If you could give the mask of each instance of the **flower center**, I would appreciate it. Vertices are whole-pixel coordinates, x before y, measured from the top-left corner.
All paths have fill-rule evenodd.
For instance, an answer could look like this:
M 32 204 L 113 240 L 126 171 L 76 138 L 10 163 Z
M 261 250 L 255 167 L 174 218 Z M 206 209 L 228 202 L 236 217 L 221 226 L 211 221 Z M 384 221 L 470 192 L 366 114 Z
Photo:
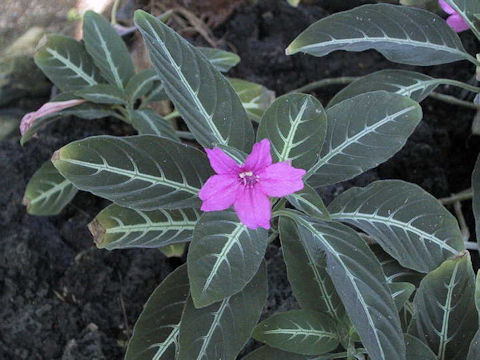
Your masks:
M 258 182 L 259 176 L 255 175 L 252 171 L 246 171 L 239 173 L 239 175 L 238 176 L 240 181 L 244 186 L 251 187 Z

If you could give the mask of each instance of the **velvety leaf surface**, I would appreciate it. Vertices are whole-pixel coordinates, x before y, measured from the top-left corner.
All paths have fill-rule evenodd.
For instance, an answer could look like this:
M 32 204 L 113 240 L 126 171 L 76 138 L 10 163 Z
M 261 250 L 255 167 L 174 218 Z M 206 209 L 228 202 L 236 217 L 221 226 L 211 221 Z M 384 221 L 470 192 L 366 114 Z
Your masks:
M 455 217 L 448 211 L 432 196 L 416 185 L 397 180 L 384 180 L 375 182 L 364 188 L 352 188 L 343 193 L 332 202 L 328 208 L 332 218 L 356 226 L 375 238 L 379 245 L 388 253 L 406 267 L 417 271 L 426 273 L 436 268 L 448 258 L 457 254 L 464 249 L 463 239 Z
M 102 80 L 98 70 L 94 65 L 92 60 L 81 43 L 72 38 L 60 35 L 50 35 L 46 43 L 35 56 L 35 63 L 44 73 L 60 90 L 65 91 L 76 90 L 89 85 L 95 85 Z
M 133 104 L 136 99 L 140 98 L 148 93 L 153 88 L 155 81 L 159 80 L 158 76 L 153 69 L 148 69 L 140 72 L 131 77 L 126 86 L 125 91 L 128 95 L 131 103 Z
M 250 283 L 240 292 L 219 302 L 204 308 L 196 309 L 191 298 L 187 302 L 182 318 L 180 332 L 180 351 L 178 360 L 200 360 L 211 359 L 234 360 L 248 339 L 260 316 L 267 294 L 267 282 L 265 266 L 263 264 Z
M 472 341 L 470 345 L 467 360 L 475 360 L 480 358 L 480 329 L 479 329 L 472 340 Z M 480 272 L 477 272 L 476 278 L 475 291 L 474 295 L 475 299 L 475 303 L 478 315 L 479 314 L 480 314 Z M 479 321 L 480 319 L 480 315 L 479 316 Z
M 405 339 L 407 351 L 407 360 L 437 360 L 437 358 L 430 348 L 421 341 L 415 337 L 409 334 L 405 334 Z
M 126 104 L 127 100 L 126 95 L 121 89 L 115 86 L 106 84 L 97 84 L 99 85 L 94 85 L 83 88 L 74 93 L 79 97 L 88 100 L 94 103 L 103 104 Z
M 291 161 L 292 165 L 297 168 L 308 169 L 316 162 L 319 153 L 321 149 L 325 138 L 327 125 L 327 115 L 320 102 L 311 95 L 301 94 L 287 94 L 276 99 L 272 104 L 265 112 L 260 122 L 257 134 L 257 141 L 267 138 L 271 143 L 272 157 L 275 162 Z
M 377 91 L 382 90 L 409 97 L 418 102 L 424 100 L 437 86 L 443 82 L 442 79 L 436 79 L 418 72 L 402 70 L 382 70 L 367 75 L 353 82 L 337 93 L 329 102 L 328 107 L 332 107 L 342 101 L 367 92 Z
M 474 60 L 465 50 L 457 34 L 447 25 L 443 19 L 431 12 L 412 7 L 400 6 L 385 4 L 363 5 L 350 10 L 334 14 L 318 21 L 310 26 L 293 41 L 287 49 L 287 54 L 302 52 L 317 56 L 323 56 L 337 50 L 355 51 L 355 52 L 374 49 L 383 54 L 388 60 L 404 64 L 423 66 L 443 64 L 466 59 Z
M 93 59 L 94 63 L 101 71 L 103 77 L 107 79 L 109 83 L 118 87 L 123 88 L 134 74 L 134 67 L 130 55 L 126 46 L 122 39 L 104 17 L 92 11 L 87 11 L 84 16 L 83 31 L 83 38 L 85 45 L 87 51 Z
M 140 109 L 138 110 L 133 110 L 130 116 L 133 127 L 138 131 L 139 135 L 152 135 L 161 136 L 169 139 L 175 141 L 180 142 L 179 138 L 176 134 L 174 129 L 170 121 L 164 118 L 151 109 Z
M 328 123 L 326 139 L 321 152 L 321 158 L 307 174 L 308 182 L 315 187 L 332 184 L 352 178 L 386 161 L 402 148 L 422 118 L 422 110 L 418 103 L 404 96 L 383 91 L 376 91 L 356 96 L 339 103 L 327 110 Z
M 344 317 L 345 310 L 332 282 L 326 270 L 326 265 L 327 261 L 325 252 L 313 254 L 303 244 L 294 221 L 285 217 L 281 217 L 279 221 L 279 230 L 284 260 L 286 264 L 288 279 L 292 288 L 293 294 L 303 309 L 313 311 L 322 312 L 327 314 L 338 322 Z
M 393 283 L 389 283 L 388 285 L 390 289 L 393 298 L 398 311 L 402 309 L 406 302 L 408 300 L 415 290 L 415 286 L 407 282 L 397 282 Z
M 227 72 L 239 63 L 241 59 L 237 54 L 227 51 L 219 49 L 214 48 L 202 47 L 196 47 L 210 62 L 218 71 L 223 72 Z
M 278 211 L 280 216 L 287 216 L 296 222 L 301 240 L 307 252 L 311 253 L 317 264 L 321 263 L 325 251 L 327 262 L 327 271 L 345 307 L 346 311 L 357 331 L 364 346 L 373 360 L 388 360 L 405 359 L 406 350 L 399 317 L 392 297 L 380 264 L 363 239 L 348 227 L 336 222 L 326 222 L 289 210 Z
M 154 291 L 147 302 L 135 325 L 132 336 L 128 345 L 125 360 L 172 360 L 178 352 L 178 338 L 182 313 L 189 293 L 189 289 L 187 271 L 186 265 L 182 265 L 172 272 Z
M 135 16 L 135 22 L 143 36 L 150 53 L 150 57 L 168 95 L 198 141 L 205 147 L 209 147 L 217 143 L 234 147 L 245 151 L 249 151 L 253 142 L 253 129 L 240 100 L 230 84 L 201 53 L 198 49 L 191 45 L 173 30 L 154 17 L 142 11 L 136 11 Z
M 197 195 L 201 187 L 211 174 L 210 167 L 206 156 L 201 150 L 160 137 L 149 135 L 126 137 L 96 136 L 70 143 L 57 151 L 52 159 L 53 163 L 60 173 L 73 183 L 76 187 L 112 201 L 122 206 L 143 210 L 169 209 L 195 207 L 199 202 Z
M 296 354 L 267 346 L 267 344 L 251 352 L 240 360 L 268 360 L 272 359 L 277 360 L 327 360 L 327 357 L 307 355 Z
M 246 110 L 248 117 L 252 120 L 259 122 L 263 116 L 264 112 L 271 104 L 275 98 L 275 93 L 262 85 L 240 79 L 232 78 L 227 78 L 239 97 L 245 110 Z
M 57 215 L 74 197 L 78 190 L 73 186 L 71 182 L 63 177 L 53 165 L 51 161 L 47 161 L 37 170 L 28 183 L 26 188 L 23 202 L 27 207 L 27 213 L 34 215 L 39 215 L 48 216 Z
M 477 243 L 480 244 L 480 154 L 477 158 L 472 175 L 472 181 L 471 179 L 473 195 L 472 202 L 472 207 L 475 220 L 475 231 L 477 239 Z
M 314 189 L 307 184 L 305 184 L 303 189 L 291 195 L 287 196 L 288 201 L 297 209 L 302 211 L 311 216 L 326 220 L 331 219 L 327 209 L 324 204 L 322 199 L 315 189 Z
M 253 333 L 253 338 L 270 346 L 291 352 L 308 355 L 316 355 L 323 354 L 336 349 L 339 343 L 335 322 L 329 317 L 321 313 L 304 310 L 294 310 L 276 314 L 258 324 Z
M 439 360 L 464 359 L 467 355 L 470 343 L 478 328 L 478 316 L 471 316 L 476 313 L 474 298 L 475 279 L 469 253 L 465 252 L 455 258 L 446 261 L 436 269 L 425 276 L 416 293 L 414 300 L 415 314 L 409 326 L 409 333 L 418 338 L 430 347 Z
M 268 234 L 266 230 L 259 228 L 255 230 L 248 229 L 244 224 L 240 223 L 235 213 L 230 210 L 219 212 L 212 212 L 204 213 L 194 230 L 192 242 L 190 246 L 187 259 L 191 290 L 191 296 L 196 307 L 204 307 L 241 291 L 257 272 L 266 251 Z
M 200 212 L 195 209 L 184 209 L 170 210 L 162 209 L 151 211 L 145 211 L 127 208 L 112 204 L 101 211 L 89 225 L 97 247 L 110 250 L 124 248 L 155 248 L 167 246 L 172 244 L 186 242 L 191 240 L 195 225 L 200 217 Z

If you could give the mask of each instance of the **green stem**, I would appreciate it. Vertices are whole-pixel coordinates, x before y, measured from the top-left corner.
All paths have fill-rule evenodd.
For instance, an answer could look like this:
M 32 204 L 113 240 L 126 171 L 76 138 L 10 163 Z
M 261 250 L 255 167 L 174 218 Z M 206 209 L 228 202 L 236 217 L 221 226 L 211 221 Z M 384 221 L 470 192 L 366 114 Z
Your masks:
M 112 7 L 111 14 L 111 23 L 112 25 L 116 25 L 117 23 L 117 19 L 116 21 L 117 15 L 117 14 L 120 3 L 121 0 L 115 0 L 115 1 Z
M 163 115 L 164 119 L 168 120 L 173 119 L 179 117 L 180 117 L 180 113 L 176 110 L 175 110 L 170 113 L 164 116 Z
M 448 103 L 461 106 L 472 109 L 476 110 L 480 110 L 480 105 L 478 105 L 468 101 L 461 100 L 453 96 L 443 94 L 434 92 L 432 92 L 429 96 L 435 99 Z
M 324 87 L 334 85 L 345 85 L 349 84 L 354 81 L 359 79 L 362 77 L 339 77 L 335 78 L 329 78 L 313 82 L 305 85 L 299 88 L 290 91 L 290 93 L 295 92 L 307 92 Z
M 176 131 L 176 133 L 179 137 L 190 140 L 195 140 L 195 138 L 190 132 L 186 131 Z
M 279 233 L 277 232 L 279 231 L 274 230 L 269 236 L 267 240 L 267 243 L 270 243 L 274 241 L 277 237 Z
M 450 85 L 465 89 L 475 93 L 480 93 L 480 87 L 477 87 L 460 81 L 449 79 L 440 79 L 441 83 L 445 85 Z

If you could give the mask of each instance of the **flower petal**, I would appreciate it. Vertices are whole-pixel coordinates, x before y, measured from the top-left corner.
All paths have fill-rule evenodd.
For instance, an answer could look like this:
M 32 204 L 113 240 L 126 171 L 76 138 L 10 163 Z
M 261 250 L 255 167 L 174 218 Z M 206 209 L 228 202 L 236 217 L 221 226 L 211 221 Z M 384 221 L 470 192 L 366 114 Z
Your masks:
M 233 172 L 237 173 L 239 169 L 239 165 L 222 150 L 218 148 L 212 149 L 205 149 L 210 162 L 211 166 L 217 174 L 228 174 Z
M 203 202 L 201 208 L 202 211 L 217 211 L 224 210 L 230 207 L 235 201 L 238 189 L 240 185 L 236 177 L 228 175 L 212 175 L 203 186 L 199 193 L 199 197 Z
M 461 32 L 465 31 L 469 29 L 469 26 L 459 14 L 456 14 L 449 16 L 447 20 L 447 24 L 456 32 Z
M 443 10 L 445 12 L 448 14 L 452 14 L 456 13 L 454 9 L 443 0 L 439 0 L 439 4 L 440 6 Z
M 288 162 L 280 162 L 269 166 L 265 170 L 258 174 L 259 178 L 259 182 L 258 184 L 266 195 L 273 197 L 282 197 L 303 189 L 304 185 L 302 178 L 306 172 L 305 170 L 292 167 Z
M 272 159 L 270 151 L 270 142 L 268 139 L 264 139 L 254 145 L 252 151 L 248 156 L 245 161 L 243 168 L 249 171 L 258 172 L 272 164 Z
M 234 208 L 241 222 L 249 228 L 254 229 L 262 227 L 268 230 L 270 228 L 271 210 L 271 205 L 268 198 L 257 185 L 252 187 L 240 187 L 237 197 L 234 204 Z

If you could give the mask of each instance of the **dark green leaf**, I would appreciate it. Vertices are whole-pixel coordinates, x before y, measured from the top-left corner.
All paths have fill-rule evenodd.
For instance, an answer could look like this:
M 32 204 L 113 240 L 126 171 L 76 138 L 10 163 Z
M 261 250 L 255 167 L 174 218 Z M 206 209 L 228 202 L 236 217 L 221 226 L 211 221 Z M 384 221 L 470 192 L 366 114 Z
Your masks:
M 115 86 L 106 84 L 100 84 L 98 85 L 89 86 L 75 92 L 77 96 L 92 102 L 100 104 L 126 104 L 126 95 L 123 90 Z
M 352 188 L 338 196 L 329 206 L 330 215 L 333 219 L 348 223 L 360 228 L 373 237 L 384 250 L 406 267 L 425 273 L 437 268 L 443 261 L 463 250 L 464 246 L 462 235 L 455 218 L 432 196 L 416 185 L 397 180 L 385 180 L 375 182 L 364 188 Z
M 203 152 L 191 147 L 160 137 L 149 135 L 142 135 L 121 138 L 109 136 L 97 136 L 73 142 L 65 146 L 56 152 L 52 160 L 57 169 L 78 188 L 110 200 L 122 206 L 143 210 L 170 209 L 194 207 L 199 203 L 197 195 L 201 187 L 211 174 L 209 164 L 206 156 Z
M 336 349 L 339 343 L 335 322 L 329 317 L 321 313 L 303 310 L 295 310 L 276 314 L 258 324 L 253 333 L 253 337 L 257 340 L 276 348 L 295 353 L 309 355 L 316 355 L 323 354 Z
M 297 209 L 302 211 L 311 216 L 321 218 L 319 219 L 329 220 L 330 216 L 327 209 L 324 204 L 322 199 L 315 189 L 314 189 L 307 184 L 304 184 L 304 188 L 301 190 L 291 195 L 287 196 L 288 201 Z
M 262 85 L 240 79 L 232 78 L 227 78 L 239 97 L 245 110 L 246 110 L 248 117 L 252 120 L 259 122 L 265 111 L 275 99 L 275 93 Z
M 380 264 L 365 242 L 351 229 L 339 223 L 333 222 L 326 222 L 289 210 L 278 211 L 280 216 L 287 216 L 296 222 L 301 240 L 307 252 L 309 252 L 317 264 L 321 264 L 325 251 L 327 260 L 327 271 L 331 278 L 348 314 L 372 360 L 404 360 L 406 351 L 399 317 Z
M 125 89 L 126 94 L 128 94 L 131 103 L 134 103 L 136 99 L 140 98 L 148 93 L 153 87 L 155 82 L 158 81 L 158 76 L 153 69 L 148 69 L 140 72 L 134 75 L 128 82 Z
M 54 84 L 62 91 L 76 90 L 91 85 L 95 85 L 100 81 L 101 77 L 98 70 L 93 64 L 92 60 L 81 43 L 69 37 L 58 35 L 50 35 L 47 42 L 35 56 L 35 63 Z
M 335 95 L 329 103 L 328 107 L 334 106 L 342 101 L 367 92 L 382 90 L 409 97 L 418 102 L 423 100 L 440 84 L 445 80 L 439 79 L 435 79 L 429 76 L 416 72 L 401 70 L 381 70 L 367 75 L 351 83 Z
M 476 333 L 470 344 L 467 360 L 476 360 L 480 358 L 480 328 Z M 476 278 L 475 291 L 474 295 L 475 299 L 475 303 L 477 311 L 477 316 L 480 316 L 480 272 L 478 272 Z
M 214 48 L 202 47 L 196 47 L 210 62 L 218 71 L 223 72 L 228 72 L 232 68 L 237 65 L 240 61 L 240 57 L 236 54 L 226 51 Z
M 257 349 L 241 359 L 242 360 L 330 360 L 331 358 L 320 356 L 302 355 L 284 351 L 279 349 L 273 348 L 266 345 Z
M 405 339 L 407 351 L 407 360 L 437 360 L 436 355 L 432 352 L 428 346 L 427 346 L 421 341 L 415 337 L 405 333 Z
M 193 240 L 190 246 L 187 259 L 191 290 L 191 295 L 196 308 L 204 307 L 241 291 L 257 272 L 266 251 L 268 232 L 263 229 L 250 230 L 240 222 L 233 211 L 227 210 L 225 211 L 204 213 L 194 230 Z
M 162 209 L 151 211 L 144 211 L 121 207 L 117 205 L 113 204 L 101 211 L 89 225 L 89 228 L 93 236 L 97 247 L 110 250 L 124 248 L 155 248 L 167 246 L 173 244 L 187 242 L 191 240 L 194 227 L 200 217 L 199 211 L 195 209 L 188 209 L 168 210 Z
M 134 327 L 133 334 L 128 345 L 125 360 L 173 360 L 178 352 L 178 338 L 182 313 L 189 291 L 187 271 L 186 265 L 182 265 L 172 272 L 154 291 L 148 300 Z
M 415 290 L 415 286 L 407 282 L 397 282 L 388 284 L 393 298 L 398 311 L 402 309 L 406 302 L 408 300 Z
M 467 59 L 475 62 L 471 55 L 466 52 L 457 34 L 438 16 L 431 12 L 420 9 L 410 7 L 385 4 L 376 4 L 372 5 L 366 5 L 332 15 L 320 20 L 309 27 L 292 42 L 287 49 L 287 54 L 303 52 L 316 56 L 323 56 L 337 50 L 362 51 L 369 49 L 374 49 L 378 51 L 391 61 L 404 64 L 424 66 L 442 64 Z
M 235 360 L 240 351 L 249 338 L 260 316 L 267 294 L 267 282 L 265 266 L 262 265 L 252 281 L 240 292 L 219 302 L 201 309 L 196 309 L 190 297 L 187 304 L 182 317 L 180 332 L 180 351 L 178 360 L 201 360 L 210 359 Z
M 71 182 L 64 178 L 53 165 L 51 161 L 47 161 L 34 174 L 27 185 L 23 202 L 27 207 L 27 213 L 34 215 L 41 215 L 45 216 L 56 215 L 73 199 L 78 190 L 73 186 Z
M 344 101 L 332 107 L 327 110 L 328 123 L 326 140 L 321 153 L 321 158 L 307 174 L 307 177 L 312 174 L 308 181 L 314 187 L 332 184 L 352 178 L 374 167 L 387 160 L 401 149 L 422 118 L 422 110 L 418 103 L 403 96 L 382 91 L 377 91 L 359 95 Z
M 295 297 L 303 309 L 308 310 L 326 313 L 338 322 L 344 317 L 345 310 L 332 282 L 326 270 L 326 253 L 313 254 L 304 247 L 299 236 L 297 228 L 294 221 L 282 216 L 279 221 L 279 227 L 280 237 L 284 259 L 287 267 L 287 275 Z
M 327 125 L 327 117 L 324 109 L 320 102 L 311 95 L 301 94 L 287 94 L 275 100 L 272 104 L 265 112 L 260 123 L 257 135 L 257 141 L 266 138 L 270 140 L 272 148 L 272 156 L 275 162 L 291 161 L 294 167 L 305 169 L 309 169 L 316 161 L 323 144 L 325 138 Z
M 135 13 L 135 22 L 142 34 L 149 50 L 151 59 L 168 95 L 198 141 L 205 147 L 211 147 L 213 143 L 231 146 L 245 151 L 249 151 L 253 142 L 253 129 L 238 97 L 229 83 L 197 49 L 156 18 L 140 10 Z
M 470 342 L 478 328 L 478 317 L 471 314 L 476 314 L 474 298 L 475 276 L 473 272 L 469 253 L 465 252 L 454 258 L 446 261 L 439 267 L 425 276 L 416 293 L 414 300 L 415 314 L 409 326 L 409 333 L 418 338 L 430 347 L 439 360 L 464 359 L 467 355 Z
M 475 220 L 475 231 L 478 244 L 480 244 L 480 154 L 479 154 L 476 161 L 473 172 L 472 173 L 472 177 L 471 181 L 473 194 L 472 203 L 473 212 Z
M 151 109 L 144 109 L 140 110 L 132 110 L 131 115 L 132 126 L 137 130 L 140 135 L 147 134 L 155 135 L 165 137 L 174 141 L 180 142 L 180 140 L 176 134 L 175 130 L 169 120 L 164 118 Z
M 87 11 L 84 16 L 83 30 L 85 46 L 88 53 L 89 53 L 97 67 L 101 70 L 103 76 L 113 85 L 123 88 L 134 74 L 134 67 L 130 55 L 126 46 L 122 39 L 116 32 L 104 17 L 92 11 Z

